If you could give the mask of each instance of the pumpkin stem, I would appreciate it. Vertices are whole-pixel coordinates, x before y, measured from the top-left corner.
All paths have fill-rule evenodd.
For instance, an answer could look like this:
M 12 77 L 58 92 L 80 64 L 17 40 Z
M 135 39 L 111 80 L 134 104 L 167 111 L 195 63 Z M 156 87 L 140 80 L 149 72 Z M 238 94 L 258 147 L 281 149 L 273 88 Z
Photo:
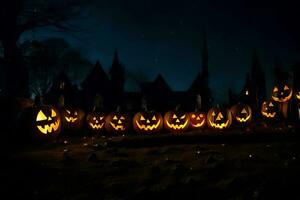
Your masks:
M 175 111 L 178 111 L 180 109 L 181 105 L 179 104 L 177 104 L 175 108 Z

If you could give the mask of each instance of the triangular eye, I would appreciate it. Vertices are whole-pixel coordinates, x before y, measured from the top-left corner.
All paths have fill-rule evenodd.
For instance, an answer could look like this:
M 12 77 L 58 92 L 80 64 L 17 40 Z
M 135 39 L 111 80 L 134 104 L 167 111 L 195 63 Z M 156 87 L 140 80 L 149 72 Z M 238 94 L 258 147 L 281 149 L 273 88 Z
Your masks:
M 204 117 L 203 114 L 198 115 L 201 117 L 199 118 L 203 118 Z
M 141 115 L 140 120 L 143 121 L 146 119 Z
M 217 120 L 220 120 L 224 118 L 222 113 L 220 112 L 218 115 Z
M 269 105 L 269 107 L 273 107 L 274 106 L 272 102 L 270 102 Z
M 69 114 L 72 113 L 68 110 L 65 111 Z
M 179 118 L 182 119 L 183 119 L 187 116 L 185 115 L 184 115 Z
M 273 92 L 278 92 L 278 88 L 275 86 L 273 90 Z
M 125 120 L 125 117 L 121 116 L 120 120 L 121 118 L 121 120 Z
M 286 85 L 285 84 L 284 90 L 289 90 L 289 87 Z
M 212 116 L 215 116 L 216 115 L 214 111 L 213 110 Z
M 197 116 L 194 114 L 193 113 L 191 117 L 194 118 Z
M 117 120 L 118 119 L 116 115 L 115 117 L 114 115 L 113 120 Z
M 156 117 L 154 115 L 152 119 L 152 120 L 156 121 Z
M 93 117 L 93 120 L 96 120 L 96 117 Z
M 51 110 L 51 117 L 56 117 L 57 114 L 56 113 L 52 108 Z
M 240 112 L 243 114 L 247 114 L 247 112 L 245 108 Z
M 176 114 L 174 114 L 172 118 L 175 119 L 177 118 Z
M 47 118 L 44 113 L 40 110 L 37 115 L 36 120 L 37 121 L 42 121 L 47 120 Z
M 104 117 L 100 117 L 100 120 L 103 120 Z
M 78 115 L 77 111 L 75 111 L 74 115 Z

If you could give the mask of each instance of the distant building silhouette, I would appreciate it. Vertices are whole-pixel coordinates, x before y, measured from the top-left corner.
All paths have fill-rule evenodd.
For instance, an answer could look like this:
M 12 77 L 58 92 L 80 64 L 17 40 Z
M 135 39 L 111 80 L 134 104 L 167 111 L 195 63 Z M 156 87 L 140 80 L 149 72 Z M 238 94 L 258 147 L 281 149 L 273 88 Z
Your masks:
M 261 105 L 266 98 L 266 86 L 265 73 L 259 59 L 258 55 L 256 51 L 254 51 L 252 58 L 252 64 L 250 77 L 252 85 L 250 97 L 252 98 L 251 101 L 253 105 L 252 106 L 255 110 L 259 110 Z
M 123 97 L 124 93 L 125 77 L 125 69 L 119 60 L 118 54 L 119 53 L 115 52 L 112 65 L 109 72 L 110 76 L 111 84 L 111 88 L 110 93 L 112 98 L 111 99 L 112 103 L 117 104 L 122 104 L 124 96 Z
M 145 97 L 149 107 L 158 110 L 164 110 L 169 108 L 173 103 L 174 102 L 173 93 L 170 87 L 165 80 L 161 74 L 158 74 L 156 78 L 155 78 L 153 82 L 144 82 L 140 83 L 141 92 L 144 97 Z
M 47 102 L 52 104 L 55 105 L 58 103 L 58 100 L 60 96 L 64 96 L 69 105 L 77 105 L 79 104 L 79 100 L 78 95 L 79 91 L 77 87 L 71 83 L 71 82 L 68 76 L 63 69 L 57 76 L 57 77 L 54 78 L 53 83 L 49 91 L 46 95 Z
M 93 106 L 93 102 L 97 94 L 101 95 L 103 97 L 104 105 L 106 105 L 106 99 L 108 99 L 110 95 L 109 96 L 109 92 L 111 87 L 110 81 L 106 73 L 103 69 L 99 61 L 97 61 L 95 65 L 82 83 L 82 94 L 83 100 L 82 100 L 85 106 L 87 106 L 87 109 L 91 109 Z
M 211 91 L 209 87 L 209 75 L 208 62 L 209 58 L 208 53 L 208 48 L 206 34 L 204 33 L 203 43 L 202 58 L 202 71 L 197 74 L 195 79 L 192 83 L 192 84 L 188 90 L 189 99 L 190 103 L 195 101 L 197 95 L 200 95 L 202 100 L 202 106 L 201 110 L 205 110 L 206 111 L 211 107 L 212 97 Z M 188 105 L 187 107 L 190 107 L 190 109 L 194 109 Z M 191 105 L 194 106 L 196 105 Z
M 251 106 L 251 108 L 256 112 L 254 113 L 259 113 L 262 104 L 266 99 L 267 98 L 266 91 L 266 86 L 265 73 L 262 66 L 261 65 L 258 55 L 256 51 L 254 51 L 252 57 L 252 61 L 251 65 L 250 74 L 247 74 L 244 86 L 243 87 L 240 94 L 239 101 L 247 104 Z

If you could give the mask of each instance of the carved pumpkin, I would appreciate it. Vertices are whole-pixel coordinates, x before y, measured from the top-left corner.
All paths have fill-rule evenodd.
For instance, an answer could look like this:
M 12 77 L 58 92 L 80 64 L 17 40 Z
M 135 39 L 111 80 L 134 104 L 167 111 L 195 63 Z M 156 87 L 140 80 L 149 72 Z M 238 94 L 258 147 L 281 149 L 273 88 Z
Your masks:
M 230 127 L 232 123 L 232 115 L 229 109 L 224 109 L 217 107 L 213 107 L 215 108 L 210 109 L 207 115 L 207 120 L 208 124 L 211 128 L 218 129 L 225 129 Z
M 189 124 L 190 122 L 188 114 L 185 113 L 180 111 L 174 110 L 176 111 L 171 111 L 167 112 L 164 116 L 164 124 L 166 129 L 171 131 L 174 132 L 182 132 L 188 129 L 189 128 Z
M 278 84 L 274 86 L 272 93 L 272 99 L 277 102 L 282 103 L 288 102 L 291 99 L 293 92 L 291 88 L 288 84 Z
M 163 126 L 163 120 L 162 115 L 156 112 L 145 111 L 143 112 L 139 112 L 134 115 L 133 122 L 133 126 L 134 130 L 140 133 L 152 133 L 157 132 L 161 130 Z
M 79 129 L 82 127 L 84 119 L 84 113 L 81 109 L 75 108 L 63 108 L 61 111 L 61 115 L 63 128 L 75 130 L 75 129 Z
M 263 103 L 261 108 L 261 112 L 263 116 L 264 117 L 268 119 L 273 119 L 277 117 L 278 113 L 278 107 L 276 103 L 272 101 L 266 101 L 264 102 Z
M 250 106 L 242 104 L 238 104 L 238 105 L 233 106 L 231 109 L 233 115 L 233 119 L 234 118 L 236 122 L 241 123 L 247 123 L 251 121 L 252 117 L 252 111 Z
M 116 112 L 109 114 L 106 118 L 106 120 L 105 127 L 108 132 L 123 133 L 127 131 L 130 127 L 130 125 L 131 121 L 129 116 L 127 114 L 118 112 Z
M 98 112 L 94 111 L 90 113 L 87 116 L 87 124 L 88 128 L 94 132 L 99 132 L 104 130 L 105 128 L 105 114 L 101 112 Z
M 40 106 L 35 106 L 24 111 L 21 117 L 21 123 L 22 129 L 28 131 L 28 132 L 33 138 L 44 139 L 50 139 L 55 137 L 60 133 L 61 127 L 61 120 L 60 115 L 57 109 L 51 106 L 42 105 Z
M 296 92 L 296 99 L 300 100 L 300 92 L 299 90 L 297 94 Z
M 189 112 L 190 126 L 193 129 L 200 129 L 205 127 L 206 123 L 206 114 L 203 112 L 191 112 L 190 114 Z

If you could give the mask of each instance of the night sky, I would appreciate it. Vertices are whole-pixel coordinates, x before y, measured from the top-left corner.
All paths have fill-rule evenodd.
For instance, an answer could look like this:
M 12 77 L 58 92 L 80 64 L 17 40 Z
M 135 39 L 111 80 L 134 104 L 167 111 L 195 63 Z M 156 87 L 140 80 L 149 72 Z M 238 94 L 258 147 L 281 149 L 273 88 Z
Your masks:
M 83 18 L 72 23 L 84 28 L 84 32 L 68 34 L 58 32 L 54 32 L 47 28 L 28 32 L 24 34 L 22 39 L 44 39 L 50 37 L 64 37 L 87 58 L 94 63 L 98 58 L 107 72 L 111 64 L 114 51 L 118 50 L 121 61 L 126 68 L 128 77 L 127 88 L 131 90 L 137 89 L 133 82 L 133 78 L 151 80 L 159 73 L 163 74 L 167 81 L 174 90 L 186 90 L 190 85 L 201 68 L 202 33 L 206 30 L 209 46 L 209 56 L 210 84 L 213 91 L 213 95 L 217 101 L 226 101 L 227 93 L 229 86 L 236 91 L 240 91 L 246 75 L 250 68 L 252 51 L 257 49 L 267 76 L 268 88 L 272 82 L 272 71 L 274 60 L 279 58 L 287 70 L 291 64 L 296 61 L 299 54 L 299 38 L 297 6 L 288 1 L 278 3 L 274 2 L 262 2 L 257 0 L 245 1 L 228 1 L 208 0 L 204 1 L 188 0 L 183 1 L 161 0 L 103 0 L 91 2 L 86 9 L 82 9 Z

